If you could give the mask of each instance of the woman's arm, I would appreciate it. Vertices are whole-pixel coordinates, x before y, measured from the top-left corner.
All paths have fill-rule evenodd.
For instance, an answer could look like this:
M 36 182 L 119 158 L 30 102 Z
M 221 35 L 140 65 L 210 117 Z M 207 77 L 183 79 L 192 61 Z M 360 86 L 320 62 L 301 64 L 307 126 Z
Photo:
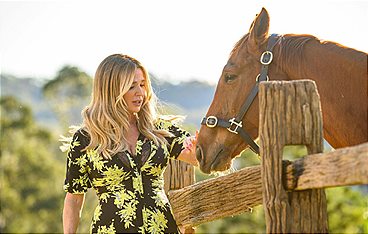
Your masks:
M 67 191 L 64 203 L 63 216 L 63 229 L 65 234 L 68 233 L 76 233 L 78 226 L 83 205 L 85 197 L 85 194 L 72 194 L 68 192 Z
M 195 137 L 189 137 L 184 143 L 185 149 L 183 149 L 177 159 L 185 162 L 190 164 L 194 166 L 198 166 L 198 162 L 196 158 L 196 146 L 198 135 L 198 131 L 196 131 L 196 133 Z

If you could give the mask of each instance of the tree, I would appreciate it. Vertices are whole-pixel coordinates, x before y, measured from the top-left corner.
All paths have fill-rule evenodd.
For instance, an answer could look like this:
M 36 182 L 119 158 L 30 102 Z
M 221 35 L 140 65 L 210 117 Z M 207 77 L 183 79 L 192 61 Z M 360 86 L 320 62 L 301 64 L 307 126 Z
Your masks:
M 88 104 L 90 97 L 92 86 L 92 78 L 78 68 L 73 66 L 64 66 L 57 74 L 55 78 L 47 82 L 43 87 L 43 93 L 46 98 L 51 105 L 51 107 L 58 117 L 60 122 L 65 129 L 72 123 L 76 124 L 80 123 L 80 112 L 83 107 Z
M 0 201 L 1 206 L 0 223 L 0 232 L 21 232 L 25 233 L 36 232 L 61 232 L 61 224 L 60 213 L 62 205 L 63 196 L 62 185 L 62 178 L 64 167 L 60 161 L 60 154 L 58 149 L 50 132 L 37 126 L 32 117 L 31 109 L 18 101 L 12 97 L 2 97 L 0 101 L 1 107 L 1 138 L 0 161 L 1 181 L 0 188 L 1 192 Z
M 30 108 L 21 104 L 14 98 L 10 96 L 6 96 L 1 98 L 0 102 L 1 106 L 1 125 L 2 129 L 4 129 L 17 128 L 17 129 L 32 125 L 32 114 Z

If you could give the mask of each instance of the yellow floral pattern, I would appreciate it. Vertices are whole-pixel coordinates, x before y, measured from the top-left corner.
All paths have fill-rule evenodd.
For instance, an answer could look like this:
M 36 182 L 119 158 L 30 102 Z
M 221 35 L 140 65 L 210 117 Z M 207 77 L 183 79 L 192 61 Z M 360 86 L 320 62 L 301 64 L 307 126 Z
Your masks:
M 91 233 L 177 233 L 178 229 L 172 214 L 169 202 L 164 192 L 164 185 L 163 174 L 170 158 L 177 158 L 183 148 L 183 142 L 189 134 L 167 120 L 160 120 L 155 124 L 157 129 L 166 129 L 175 136 L 166 138 L 168 145 L 157 146 L 141 133 L 136 144 L 136 156 L 126 151 L 114 155 L 111 160 L 104 159 L 96 150 L 83 150 L 89 143 L 89 137 L 87 132 L 81 129 L 76 132 L 68 148 L 66 177 L 63 189 L 69 193 L 78 194 L 86 193 L 89 188 L 93 188 L 97 194 L 99 201 L 92 218 Z

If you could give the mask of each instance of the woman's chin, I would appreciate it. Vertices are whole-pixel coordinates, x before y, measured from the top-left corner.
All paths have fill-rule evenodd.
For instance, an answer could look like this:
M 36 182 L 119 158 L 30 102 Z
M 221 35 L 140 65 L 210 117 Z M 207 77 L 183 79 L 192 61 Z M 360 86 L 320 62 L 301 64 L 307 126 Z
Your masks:
M 137 115 L 138 113 L 139 111 L 140 113 L 141 108 L 139 107 L 140 108 L 136 107 L 134 108 L 130 108 L 129 107 L 128 112 L 133 115 Z

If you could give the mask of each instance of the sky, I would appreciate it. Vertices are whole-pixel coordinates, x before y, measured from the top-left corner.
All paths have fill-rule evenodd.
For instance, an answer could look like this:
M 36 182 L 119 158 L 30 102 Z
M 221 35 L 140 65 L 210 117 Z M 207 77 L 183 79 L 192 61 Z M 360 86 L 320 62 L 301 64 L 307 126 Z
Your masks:
M 294 33 L 311 34 L 321 39 L 333 41 L 368 53 L 368 0 L 311 0 L 307 1 L 289 0 L 188 0 L 182 1 L 164 0 L 74 1 L 0 1 L 0 72 L 21 77 L 30 77 L 51 80 L 64 65 L 73 65 L 93 76 L 98 65 L 107 56 L 114 53 L 123 53 L 137 58 L 152 73 L 162 79 L 173 82 L 195 80 L 206 81 L 211 84 L 217 83 L 223 68 L 234 45 L 248 30 L 256 14 L 265 6 L 270 16 L 270 33 Z

